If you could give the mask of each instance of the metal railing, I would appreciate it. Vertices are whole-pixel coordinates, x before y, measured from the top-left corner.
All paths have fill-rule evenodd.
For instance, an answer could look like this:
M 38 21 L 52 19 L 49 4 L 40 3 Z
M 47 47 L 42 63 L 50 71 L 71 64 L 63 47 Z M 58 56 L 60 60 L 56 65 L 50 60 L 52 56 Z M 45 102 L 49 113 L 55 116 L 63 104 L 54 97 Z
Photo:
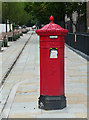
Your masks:
M 65 35 L 65 43 L 75 49 L 80 51 L 89 56 L 89 34 L 85 33 L 75 33 L 77 34 L 72 33 L 68 33 L 66 37 Z

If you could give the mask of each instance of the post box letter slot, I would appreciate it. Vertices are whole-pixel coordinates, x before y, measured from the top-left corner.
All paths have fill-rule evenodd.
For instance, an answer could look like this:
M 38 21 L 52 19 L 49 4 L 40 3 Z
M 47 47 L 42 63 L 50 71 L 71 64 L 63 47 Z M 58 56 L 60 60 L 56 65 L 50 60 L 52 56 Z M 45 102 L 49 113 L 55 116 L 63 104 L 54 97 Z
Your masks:
M 58 58 L 58 48 L 50 48 L 50 58 Z
M 57 39 L 59 37 L 57 36 L 49 36 L 50 39 L 54 38 Z

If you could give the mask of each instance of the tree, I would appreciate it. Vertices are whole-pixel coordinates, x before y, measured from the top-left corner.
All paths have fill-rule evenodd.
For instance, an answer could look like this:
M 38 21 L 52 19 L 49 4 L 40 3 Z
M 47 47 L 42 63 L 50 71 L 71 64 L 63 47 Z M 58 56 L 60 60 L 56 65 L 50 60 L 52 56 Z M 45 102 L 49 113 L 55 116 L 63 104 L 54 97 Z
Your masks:
M 67 2 L 69 3 L 65 3 L 66 7 L 66 13 L 68 17 L 69 17 L 72 24 L 73 25 L 75 26 L 76 32 L 77 30 L 77 25 L 81 16 L 84 16 L 86 19 L 86 3 L 84 2 Z M 72 16 L 75 11 L 77 13 L 76 20 L 77 21 L 74 21 Z
M 54 2 L 36 2 L 28 3 L 26 2 L 25 6 L 25 10 L 32 15 L 34 22 L 34 24 L 36 20 L 37 22 L 38 20 L 39 24 L 47 24 L 49 22 L 49 18 L 52 14 L 54 16 L 55 20 L 56 23 L 59 24 L 60 24 L 60 21 L 64 21 L 65 14 L 65 10 L 64 3 L 60 2 L 62 3 Z
M 81 2 L 66 2 L 68 3 L 64 2 L 36 2 L 38 3 L 34 2 L 30 3 L 26 2 L 25 5 L 25 9 L 27 12 L 28 13 L 31 15 L 32 15 L 32 22 L 35 24 L 37 20 L 40 24 L 47 24 L 49 22 L 49 18 L 52 14 L 54 17 L 55 23 L 56 23 L 62 26 L 63 27 L 64 27 L 65 21 L 65 15 L 66 13 L 68 17 L 69 17 L 72 24 L 72 25 L 76 26 L 75 27 L 77 31 L 77 25 L 82 14 L 84 17 L 86 13 L 86 7 L 85 3 Z M 77 14 L 76 18 L 76 22 L 74 21 L 72 16 L 75 11 Z
M 77 25 L 80 18 L 81 14 L 84 15 L 86 14 L 86 7 L 85 3 L 81 2 L 66 2 L 68 3 L 64 2 L 3 2 L 2 5 L 2 20 L 4 23 L 6 19 L 9 19 L 11 23 L 13 23 L 20 24 L 20 25 L 24 24 L 26 25 L 29 21 L 32 24 L 45 24 L 49 23 L 49 18 L 52 14 L 54 17 L 54 22 L 62 26 L 63 27 L 64 27 L 65 21 L 65 14 L 67 14 L 67 15 L 70 19 L 71 22 L 76 28 L 77 31 Z M 73 20 L 72 16 L 73 12 L 77 11 L 75 12 L 77 12 L 76 20 L 76 24 Z
M 29 14 L 27 14 L 27 13 L 24 9 L 24 4 L 25 6 L 24 2 L 3 2 L 2 5 L 2 20 L 4 23 L 6 19 L 10 19 L 8 20 L 12 23 L 21 24 L 19 25 L 25 24 L 26 25 L 28 23 L 29 19 Z

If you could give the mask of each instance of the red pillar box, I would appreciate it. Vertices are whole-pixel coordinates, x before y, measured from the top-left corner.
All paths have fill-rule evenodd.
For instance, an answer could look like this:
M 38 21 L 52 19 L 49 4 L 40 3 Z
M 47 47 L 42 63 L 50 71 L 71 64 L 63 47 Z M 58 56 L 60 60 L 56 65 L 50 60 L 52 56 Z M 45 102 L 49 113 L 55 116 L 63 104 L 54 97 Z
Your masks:
M 36 32 L 40 37 L 40 91 L 39 104 L 39 108 L 42 109 L 49 110 L 60 109 L 64 109 L 62 108 L 66 107 L 66 99 L 64 89 L 64 35 L 66 35 L 68 31 L 69 30 L 64 29 L 58 25 L 53 23 L 53 21 L 54 19 L 52 15 L 50 18 L 51 22 L 40 29 L 36 30 Z

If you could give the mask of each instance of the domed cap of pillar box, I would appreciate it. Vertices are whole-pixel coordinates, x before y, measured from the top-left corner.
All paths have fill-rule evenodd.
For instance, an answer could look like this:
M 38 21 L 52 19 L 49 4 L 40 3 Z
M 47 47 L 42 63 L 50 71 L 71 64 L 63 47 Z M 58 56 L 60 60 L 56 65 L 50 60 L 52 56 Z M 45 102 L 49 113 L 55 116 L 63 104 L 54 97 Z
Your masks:
M 44 35 L 66 35 L 68 32 L 68 30 L 63 28 L 60 26 L 54 23 L 53 24 L 54 17 L 52 16 L 51 15 L 50 20 L 51 22 L 40 29 L 39 29 L 35 31 L 39 36 Z

